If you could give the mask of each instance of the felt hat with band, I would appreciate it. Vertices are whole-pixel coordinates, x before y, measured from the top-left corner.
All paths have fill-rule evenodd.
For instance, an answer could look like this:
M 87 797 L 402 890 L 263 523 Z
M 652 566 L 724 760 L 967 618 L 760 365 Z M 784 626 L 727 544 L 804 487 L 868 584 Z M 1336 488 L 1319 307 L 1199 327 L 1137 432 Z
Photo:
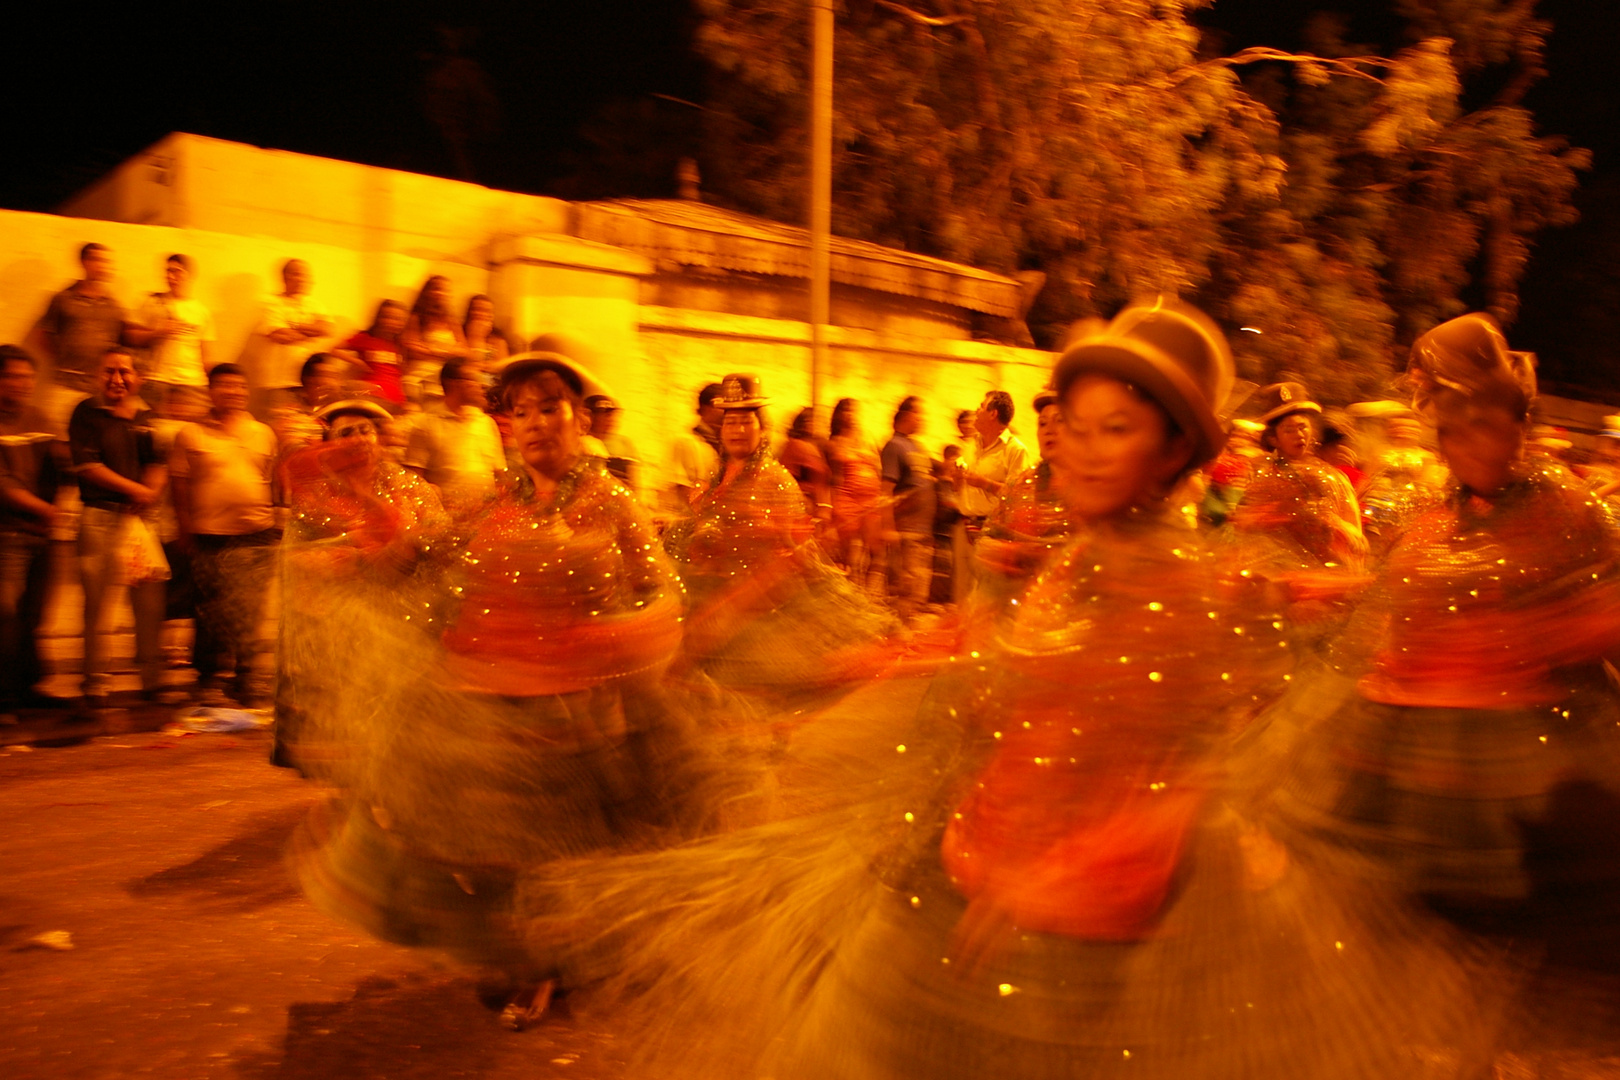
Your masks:
M 1321 414 L 1322 407 L 1311 398 L 1310 392 L 1304 384 L 1296 382 L 1280 382 L 1262 388 L 1255 395 L 1261 413 L 1257 420 L 1268 425 L 1291 414 L 1308 412 Z
M 1076 327 L 1053 370 L 1052 386 L 1061 401 L 1077 377 L 1089 373 L 1104 374 L 1133 384 L 1157 402 L 1193 442 L 1192 466 L 1215 458 L 1224 444 L 1228 433 L 1217 414 L 1217 403 L 1225 401 L 1234 383 L 1234 365 L 1229 344 L 1214 322 L 1198 310 L 1173 300 L 1162 299 L 1128 306 L 1103 327 L 1090 320 Z
M 746 374 L 729 374 L 721 380 L 721 396 L 711 404 L 723 410 L 757 409 L 767 404 L 769 400 L 763 396 L 757 376 Z
M 315 418 L 330 425 L 334 417 L 343 414 L 359 414 L 385 423 L 393 418 L 393 414 L 380 400 L 368 398 L 349 398 L 332 402 L 318 408 L 313 414 Z

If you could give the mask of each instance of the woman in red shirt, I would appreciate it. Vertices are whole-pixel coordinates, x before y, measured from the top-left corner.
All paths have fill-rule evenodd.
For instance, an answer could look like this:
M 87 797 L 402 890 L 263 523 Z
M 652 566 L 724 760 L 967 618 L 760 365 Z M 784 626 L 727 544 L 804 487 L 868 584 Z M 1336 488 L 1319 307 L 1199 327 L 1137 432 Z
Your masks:
M 403 360 L 399 339 L 409 314 L 399 301 L 385 299 L 379 305 L 370 328 L 352 335 L 337 351 L 361 367 L 361 379 L 370 385 L 375 396 L 394 404 L 403 406 L 406 400 L 401 379 Z

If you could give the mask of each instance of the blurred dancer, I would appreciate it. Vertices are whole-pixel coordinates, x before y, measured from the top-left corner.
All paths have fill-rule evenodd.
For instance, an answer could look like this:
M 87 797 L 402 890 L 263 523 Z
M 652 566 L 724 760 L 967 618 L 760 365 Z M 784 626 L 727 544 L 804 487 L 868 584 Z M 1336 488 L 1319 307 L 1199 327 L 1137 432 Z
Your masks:
M 435 490 L 421 478 L 388 460 L 381 441 L 393 417 L 379 400 L 344 399 L 323 404 L 312 416 L 323 428 L 323 441 L 290 454 L 278 469 L 291 509 L 283 555 L 272 763 L 341 783 L 354 763 L 354 742 L 333 719 L 343 686 L 353 679 L 378 627 L 415 618 L 424 631 L 421 577 L 423 557 L 444 541 L 449 522 Z
M 1085 530 L 1034 578 L 995 648 L 949 677 L 925 720 L 874 760 L 857 748 L 896 729 L 878 712 L 844 729 L 846 767 L 827 782 L 851 802 L 820 817 L 750 831 L 630 866 L 617 886 L 598 891 L 603 914 L 647 952 L 637 960 L 665 977 L 647 1005 L 626 1013 L 649 1076 L 748 1075 L 859 1080 L 941 1077 L 1377 1078 L 1423 1075 L 1414 1046 L 1456 1047 L 1473 1036 L 1465 972 L 1412 923 L 1351 885 L 1333 886 L 1291 861 L 1240 811 L 1247 801 L 1222 771 L 1232 734 L 1283 685 L 1288 655 L 1261 587 L 1214 560 L 1166 504 L 1182 473 L 1215 456 L 1225 435 L 1211 403 L 1224 400 L 1233 372 L 1227 343 L 1201 314 L 1160 303 L 1128 310 L 1068 348 L 1054 372 L 1069 509 Z
M 1415 407 L 1438 428 L 1439 448 L 1454 477 L 1443 501 L 1417 516 L 1397 542 L 1344 647 L 1365 652 L 1360 680 L 1345 705 L 1304 735 L 1284 803 L 1300 832 L 1329 839 L 1364 873 L 1391 879 L 1406 889 L 1467 910 L 1519 902 L 1530 896 L 1535 876 L 1543 886 L 1597 883 L 1580 858 L 1528 866 L 1528 844 L 1555 813 L 1561 793 L 1583 783 L 1620 793 L 1620 700 L 1603 660 L 1620 648 L 1620 538 L 1582 485 L 1561 464 L 1524 454 L 1537 380 L 1488 315 L 1470 313 L 1427 332 L 1413 346 L 1410 363 Z
M 1241 502 L 1230 520 L 1239 537 L 1265 538 L 1278 545 L 1280 558 L 1302 566 L 1360 570 L 1365 560 L 1368 545 L 1360 527 L 1360 512 L 1353 489 L 1344 474 L 1321 460 L 1315 453 L 1318 441 L 1315 419 L 1322 411 L 1303 384 L 1285 382 L 1266 387 L 1257 394 L 1263 413 L 1258 419 L 1267 426 L 1260 443 L 1269 455 L 1256 466 Z
M 1588 467 L 1587 478 L 1594 495 L 1608 507 L 1612 519 L 1620 525 L 1620 413 L 1603 417 L 1603 429 L 1599 434 L 1596 460 Z
M 1362 402 L 1350 409 L 1353 415 L 1381 419 L 1384 429 L 1384 449 L 1370 462 L 1360 490 L 1364 529 L 1375 556 L 1386 553 L 1410 521 L 1442 496 L 1447 473 L 1434 454 L 1421 445 L 1421 422 L 1409 406 L 1395 401 Z
M 413 631 L 400 615 L 380 606 L 365 655 L 355 657 L 329 722 L 348 728 L 366 749 L 345 802 L 312 826 L 299 862 L 306 890 L 317 903 L 389 941 L 446 950 L 465 962 L 496 970 L 508 983 L 507 1025 L 520 1028 L 544 1013 L 554 988 L 580 975 L 563 960 L 567 932 L 521 935 L 512 892 L 519 873 L 554 859 L 684 839 L 710 819 L 716 800 L 701 796 L 706 777 L 680 714 L 666 705 L 658 679 L 680 646 L 682 593 L 633 496 L 580 450 L 589 421 L 583 399 L 598 388 L 585 370 L 561 354 L 528 353 L 509 359 L 500 372 L 500 400 L 511 416 L 523 467 L 474 526 L 452 562 L 449 593 L 456 605 L 440 618 L 423 605 L 409 623 L 426 618 L 444 629 L 436 642 Z M 394 514 L 372 513 L 361 527 L 385 547 L 401 543 Z M 557 908 L 555 898 L 530 897 L 532 915 L 565 925 L 579 913 Z
M 876 639 L 894 629 L 892 617 L 864 597 L 823 556 L 797 483 L 769 451 L 762 412 L 766 402 L 753 375 L 726 375 L 716 405 L 723 413 L 720 430 L 724 459 L 707 489 L 697 499 L 695 517 L 674 527 L 665 541 L 690 595 L 692 611 L 687 625 L 685 651 L 694 667 L 723 686 L 779 702 L 850 686 L 856 679 L 874 672 L 885 656 Z
M 1000 575 L 1009 584 L 1024 582 L 1036 572 L 1052 552 L 1065 544 L 1076 529 L 1062 492 L 1058 454 L 1062 425 L 1062 411 L 1055 391 L 1045 389 L 1034 397 L 1033 406 L 1038 418 L 1038 463 L 1011 482 L 986 526 L 976 553 L 986 574 Z M 993 589 L 1005 599 L 1007 588 Z

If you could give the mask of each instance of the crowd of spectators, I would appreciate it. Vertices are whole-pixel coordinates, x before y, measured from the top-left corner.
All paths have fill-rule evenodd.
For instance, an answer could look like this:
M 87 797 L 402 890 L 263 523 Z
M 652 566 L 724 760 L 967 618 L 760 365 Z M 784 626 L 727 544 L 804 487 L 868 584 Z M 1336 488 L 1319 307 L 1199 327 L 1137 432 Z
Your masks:
M 519 350 L 494 323 L 494 304 L 481 294 L 457 303 L 447 277 L 428 277 L 410 305 L 383 299 L 365 329 L 340 338 L 333 314 L 316 297 L 313 271 L 303 259 L 287 259 L 239 358 L 222 354 L 212 312 L 196 295 L 198 266 L 183 252 L 163 261 L 163 286 L 131 312 L 114 295 L 115 258 L 105 245 L 89 242 L 78 252 L 83 276 L 54 295 L 23 343 L 0 350 L 0 715 L 69 700 L 43 694 L 39 636 L 50 593 L 52 539 L 72 546 L 83 603 L 83 676 L 78 699 L 91 709 L 106 705 L 110 689 L 107 623 L 124 596 L 133 612 L 135 664 L 145 698 L 261 705 L 268 699 L 271 664 L 259 662 L 285 516 L 277 463 L 328 436 L 322 408 L 347 398 L 376 402 L 392 417 L 378 434 L 393 460 L 435 487 L 452 517 L 469 517 L 495 487 L 512 457 L 509 433 L 489 392 L 500 363 Z M 917 396 L 899 401 L 884 439 L 863 432 L 855 400 L 839 401 L 824 428 L 813 409 L 801 411 L 777 451 L 800 484 L 826 550 L 867 589 L 890 600 L 908 621 L 961 595 L 972 572 L 967 552 L 1006 482 L 1022 471 L 1028 451 L 1009 432 L 1012 398 L 997 390 L 975 411 L 957 412 L 957 435 L 936 459 L 918 439 L 929 407 Z M 713 481 L 720 461 L 718 382 L 699 392 L 695 419 L 660 460 L 648 463 L 618 427 L 622 406 L 604 393 L 590 397 L 586 449 L 663 519 L 687 513 Z M 192 619 L 195 690 L 165 674 L 164 624 L 174 618 Z

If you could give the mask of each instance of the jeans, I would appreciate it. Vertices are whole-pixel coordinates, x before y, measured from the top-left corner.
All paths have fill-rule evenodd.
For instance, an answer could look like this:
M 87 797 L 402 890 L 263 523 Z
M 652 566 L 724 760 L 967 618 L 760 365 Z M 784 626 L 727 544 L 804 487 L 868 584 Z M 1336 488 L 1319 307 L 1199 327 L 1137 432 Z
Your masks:
M 227 653 L 234 661 L 238 689 L 246 689 L 267 598 L 279 530 L 271 529 L 242 535 L 197 535 L 191 564 L 196 602 L 196 636 L 192 659 L 200 681 L 211 678 L 223 667 L 222 659 Z
M 50 542 L 46 537 L 9 529 L 0 533 L 0 705 L 16 704 L 25 698 L 43 676 L 37 637 L 43 615 L 50 570 Z
M 78 561 L 84 593 L 84 694 L 105 694 L 108 679 L 105 646 L 100 629 L 103 613 L 120 586 L 114 584 L 121 544 L 132 515 L 86 505 L 83 510 L 78 539 Z M 130 588 L 130 600 L 134 612 L 137 666 L 144 690 L 157 689 L 161 672 L 160 634 L 164 612 L 166 582 L 152 580 Z

